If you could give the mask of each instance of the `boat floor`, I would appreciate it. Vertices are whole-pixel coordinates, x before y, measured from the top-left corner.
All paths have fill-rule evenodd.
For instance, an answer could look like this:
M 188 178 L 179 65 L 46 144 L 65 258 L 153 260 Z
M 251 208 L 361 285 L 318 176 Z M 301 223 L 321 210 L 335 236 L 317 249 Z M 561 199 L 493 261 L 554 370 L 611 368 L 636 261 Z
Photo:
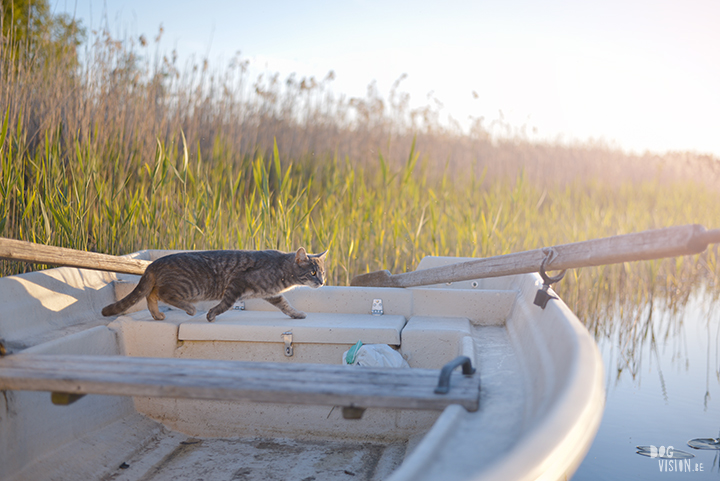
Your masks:
M 124 481 L 165 480 L 284 480 L 288 479 L 321 481 L 327 479 L 378 480 L 386 479 L 418 445 L 424 433 L 420 433 L 406 441 L 379 442 L 354 439 L 319 439 L 297 440 L 271 437 L 195 438 L 168 429 L 163 425 L 140 414 L 134 413 L 108 425 L 92 434 L 62 445 L 47 456 L 27 467 L 16 479 L 35 479 L 34 474 L 53 472 L 59 474 L 72 473 L 80 478 Z M 461 415 L 451 427 L 452 432 L 433 452 L 435 459 L 441 460 L 423 468 L 413 479 L 466 479 L 469 474 L 480 472 L 511 447 L 520 436 L 524 420 L 524 382 L 520 375 L 521 371 L 506 328 L 498 326 L 474 327 L 476 361 L 481 373 L 480 410 L 470 413 L 461 408 Z
M 381 480 L 387 478 L 403 459 L 407 442 L 397 442 L 388 444 L 347 442 L 335 440 L 320 440 L 300 441 L 278 438 L 213 438 L 207 439 L 191 438 L 178 433 L 166 432 L 153 439 L 105 479 L 117 481 L 214 480 L 295 480 L 312 481 L 345 479 L 360 480 Z

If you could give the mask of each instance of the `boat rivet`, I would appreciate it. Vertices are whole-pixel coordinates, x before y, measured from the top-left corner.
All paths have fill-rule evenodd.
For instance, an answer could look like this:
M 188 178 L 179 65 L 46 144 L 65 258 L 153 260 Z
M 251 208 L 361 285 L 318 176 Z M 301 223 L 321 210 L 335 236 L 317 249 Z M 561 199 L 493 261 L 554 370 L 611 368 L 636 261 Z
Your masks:
M 471 287 L 473 288 L 477 288 L 479 284 L 478 283 L 477 281 L 472 281 L 471 283 Z

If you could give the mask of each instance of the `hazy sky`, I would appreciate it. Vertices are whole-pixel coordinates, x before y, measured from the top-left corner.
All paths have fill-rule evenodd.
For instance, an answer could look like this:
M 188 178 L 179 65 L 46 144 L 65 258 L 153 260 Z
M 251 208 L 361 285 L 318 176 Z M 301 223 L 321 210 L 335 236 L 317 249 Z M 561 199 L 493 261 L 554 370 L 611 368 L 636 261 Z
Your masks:
M 720 155 L 720 0 L 643 1 L 631 0 L 577 1 L 407 1 L 343 0 L 330 2 L 258 1 L 50 0 L 56 11 L 65 11 L 82 19 L 86 27 L 99 28 L 104 14 L 114 35 L 155 37 L 161 23 L 165 31 L 160 48 L 169 52 L 176 48 L 182 60 L 194 55 L 226 64 L 238 49 L 256 70 L 322 78 L 330 70 L 335 70 L 334 92 L 363 97 L 368 84 L 375 79 L 380 93 L 386 97 L 393 82 L 403 74 L 409 75 L 400 85 L 416 105 L 425 105 L 429 91 L 445 105 L 443 111 L 464 124 L 470 116 L 487 118 L 486 126 L 502 112 L 506 120 L 517 126 L 524 124 L 537 129 L 536 137 L 569 140 L 603 139 L 631 151 L 690 150 Z

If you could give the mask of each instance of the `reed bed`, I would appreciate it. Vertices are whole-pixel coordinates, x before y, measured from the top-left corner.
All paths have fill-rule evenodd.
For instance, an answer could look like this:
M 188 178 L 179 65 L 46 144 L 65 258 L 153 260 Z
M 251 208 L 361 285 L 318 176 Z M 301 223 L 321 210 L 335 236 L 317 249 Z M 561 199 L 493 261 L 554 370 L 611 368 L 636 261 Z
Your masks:
M 592 143 L 573 145 L 531 143 L 518 132 L 498 136 L 478 118 L 469 134 L 441 123 L 436 108 L 412 109 L 396 84 L 387 100 L 371 87 L 365 99 L 349 99 L 331 93 L 332 73 L 322 80 L 289 78 L 282 83 L 276 75 L 249 81 L 246 63 L 238 56 L 224 72 L 212 73 L 204 62 L 181 71 L 171 57 L 149 54 L 146 40 L 118 42 L 102 31 L 90 42 L 81 65 L 60 58 L 40 64 L 0 41 L 0 236 L 119 255 L 142 249 L 294 249 L 302 245 L 315 252 L 329 249 L 329 284 L 346 285 L 355 274 L 384 268 L 396 273 L 413 269 L 424 255 L 488 256 L 690 222 L 718 228 L 718 159 L 695 154 L 633 155 Z M 693 289 L 720 290 L 717 247 L 694 257 L 574 270 L 556 289 L 596 335 L 610 330 L 614 312 L 637 311 L 657 296 L 681 304 Z M 1 261 L 0 275 L 11 275 L 35 267 Z

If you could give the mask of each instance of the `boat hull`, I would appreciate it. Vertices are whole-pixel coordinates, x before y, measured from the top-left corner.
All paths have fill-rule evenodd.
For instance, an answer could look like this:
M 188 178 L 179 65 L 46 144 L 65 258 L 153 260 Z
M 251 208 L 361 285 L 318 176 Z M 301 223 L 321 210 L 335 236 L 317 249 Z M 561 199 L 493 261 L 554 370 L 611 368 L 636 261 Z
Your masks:
M 345 470 L 362 479 L 416 480 L 421 479 L 564 479 L 572 475 L 586 453 L 600 424 L 604 401 L 602 362 L 592 337 L 561 300 L 553 300 L 543 310 L 532 303 L 541 282 L 538 275 L 514 276 L 408 289 L 349 287 L 292 290 L 286 294 L 293 305 L 309 314 L 305 320 L 292 320 L 262 301 L 246 301 L 244 310 L 230 310 L 211 324 L 203 320 L 203 304 L 195 318 L 165 306 L 167 321 L 153 321 L 143 304 L 117 319 L 103 319 L 100 310 L 130 290 L 138 278 L 66 267 L 0 279 L 0 299 L 6 307 L 0 317 L 0 338 L 8 353 L 130 356 L 265 362 L 340 364 L 343 353 L 357 342 L 392 345 L 414 369 L 437 369 L 460 354 L 471 358 L 481 379 L 480 408 L 476 413 L 454 404 L 441 411 L 406 409 L 368 408 L 360 420 L 343 419 L 342 410 L 324 406 L 166 398 L 89 395 L 68 406 L 54 406 L 47 393 L 5 390 L 0 401 L 0 479 L 142 479 L 152 471 L 156 479 L 173 479 L 177 472 L 206 474 L 220 480 L 244 473 L 248 479 L 277 468 L 283 458 L 290 478 L 306 472 L 318 479 L 332 479 Z M 465 260 L 464 258 L 424 258 L 419 269 Z M 133 256 L 151 261 L 166 252 L 146 250 Z M 293 356 L 286 356 L 284 333 L 293 332 Z M 372 315 L 375 299 L 382 299 L 383 315 Z M 212 454 L 216 462 L 201 461 Z

